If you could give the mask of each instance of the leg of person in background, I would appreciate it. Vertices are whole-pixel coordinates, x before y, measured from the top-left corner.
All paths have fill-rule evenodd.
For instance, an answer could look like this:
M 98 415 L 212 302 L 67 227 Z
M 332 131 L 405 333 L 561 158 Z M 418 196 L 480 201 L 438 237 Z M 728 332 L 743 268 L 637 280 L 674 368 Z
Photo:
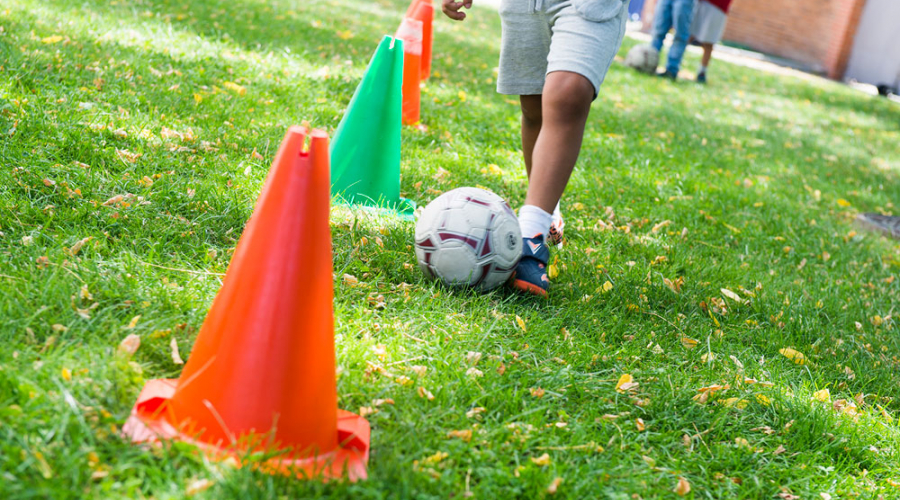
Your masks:
M 690 29 L 693 18 L 693 11 L 695 0 L 673 0 L 672 11 L 672 21 L 675 31 L 673 41 L 669 50 L 665 75 L 674 80 L 677 76 L 690 34 Z
M 706 71 L 710 62 L 714 44 L 713 43 L 701 42 L 700 44 L 703 50 L 700 68 L 697 75 L 697 82 L 706 84 Z
M 651 44 L 657 51 L 661 50 L 666 35 L 672 26 L 672 6 L 673 0 L 658 0 L 655 9 L 653 20 L 652 34 L 653 36 Z
M 521 95 L 520 100 L 520 106 L 522 114 L 521 123 L 521 137 L 522 147 L 527 176 L 531 179 L 532 159 L 534 148 L 541 130 L 543 120 L 541 95 Z M 565 222 L 562 217 L 559 201 L 552 212 L 552 220 L 548 235 L 548 244 L 562 246 Z

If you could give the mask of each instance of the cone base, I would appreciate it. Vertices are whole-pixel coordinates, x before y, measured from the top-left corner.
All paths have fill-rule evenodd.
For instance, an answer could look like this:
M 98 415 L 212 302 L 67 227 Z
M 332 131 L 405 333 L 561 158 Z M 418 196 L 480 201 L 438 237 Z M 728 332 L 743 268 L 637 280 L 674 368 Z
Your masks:
M 332 200 L 332 206 L 338 206 L 362 210 L 381 215 L 392 215 L 404 220 L 415 220 L 415 212 L 417 205 L 414 201 L 406 198 L 400 198 L 398 203 L 394 205 L 375 205 L 357 202 L 348 202 L 339 195 Z
M 352 481 L 367 479 L 366 465 L 368 460 L 370 429 L 368 422 L 358 415 L 338 409 L 337 421 L 338 433 L 337 439 L 338 447 L 332 452 L 307 458 L 275 457 L 255 466 L 264 472 L 296 476 L 300 478 L 325 480 L 346 478 Z M 147 382 L 122 429 L 123 434 L 133 442 L 157 444 L 164 440 L 177 440 L 193 444 L 216 460 L 235 459 L 241 464 L 241 459 L 258 450 L 251 446 L 218 446 L 200 441 L 178 429 L 166 419 L 165 403 L 175 394 L 178 379 L 154 379 Z

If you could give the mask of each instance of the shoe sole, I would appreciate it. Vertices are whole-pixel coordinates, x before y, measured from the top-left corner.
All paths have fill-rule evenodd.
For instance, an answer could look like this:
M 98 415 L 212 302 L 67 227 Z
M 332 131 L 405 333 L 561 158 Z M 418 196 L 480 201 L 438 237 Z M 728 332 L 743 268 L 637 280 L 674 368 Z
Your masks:
M 512 286 L 517 289 L 524 292 L 543 297 L 547 297 L 548 295 L 547 291 L 540 287 L 529 282 L 522 280 L 516 279 L 512 282 Z

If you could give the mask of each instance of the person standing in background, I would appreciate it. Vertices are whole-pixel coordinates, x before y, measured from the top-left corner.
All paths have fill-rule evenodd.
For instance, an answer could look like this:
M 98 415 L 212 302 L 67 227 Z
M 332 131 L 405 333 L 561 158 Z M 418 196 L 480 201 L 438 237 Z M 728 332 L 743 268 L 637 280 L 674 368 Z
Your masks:
M 661 50 L 666 35 L 670 29 L 674 27 L 674 37 L 668 52 L 668 58 L 665 70 L 657 75 L 676 81 L 682 59 L 689 39 L 695 0 L 659 0 L 656 6 L 653 21 L 653 39 L 651 44 L 657 51 Z
M 727 13 L 732 0 L 699 0 L 694 10 L 693 21 L 690 28 L 691 38 L 702 47 L 703 53 L 700 67 L 697 74 L 696 81 L 703 84 L 707 82 L 707 69 L 710 62 L 714 45 L 721 40 L 726 25 Z

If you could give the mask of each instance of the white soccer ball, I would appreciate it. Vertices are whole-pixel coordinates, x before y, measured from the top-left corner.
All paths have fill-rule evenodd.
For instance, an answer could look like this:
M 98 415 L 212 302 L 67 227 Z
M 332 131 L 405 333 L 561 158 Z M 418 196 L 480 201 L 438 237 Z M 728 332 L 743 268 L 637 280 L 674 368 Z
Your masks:
M 629 67 L 633 68 L 640 72 L 651 74 L 655 72 L 659 62 L 659 52 L 649 44 L 641 44 L 633 47 L 629 50 L 625 58 L 624 64 Z
M 459 287 L 470 286 L 482 291 L 488 291 L 504 283 L 512 273 L 521 256 L 522 250 L 522 237 L 517 218 L 507 203 L 496 194 L 479 188 L 463 187 L 444 193 L 427 205 L 417 221 L 415 233 L 415 247 L 419 266 L 427 277 L 440 280 L 448 286 Z

